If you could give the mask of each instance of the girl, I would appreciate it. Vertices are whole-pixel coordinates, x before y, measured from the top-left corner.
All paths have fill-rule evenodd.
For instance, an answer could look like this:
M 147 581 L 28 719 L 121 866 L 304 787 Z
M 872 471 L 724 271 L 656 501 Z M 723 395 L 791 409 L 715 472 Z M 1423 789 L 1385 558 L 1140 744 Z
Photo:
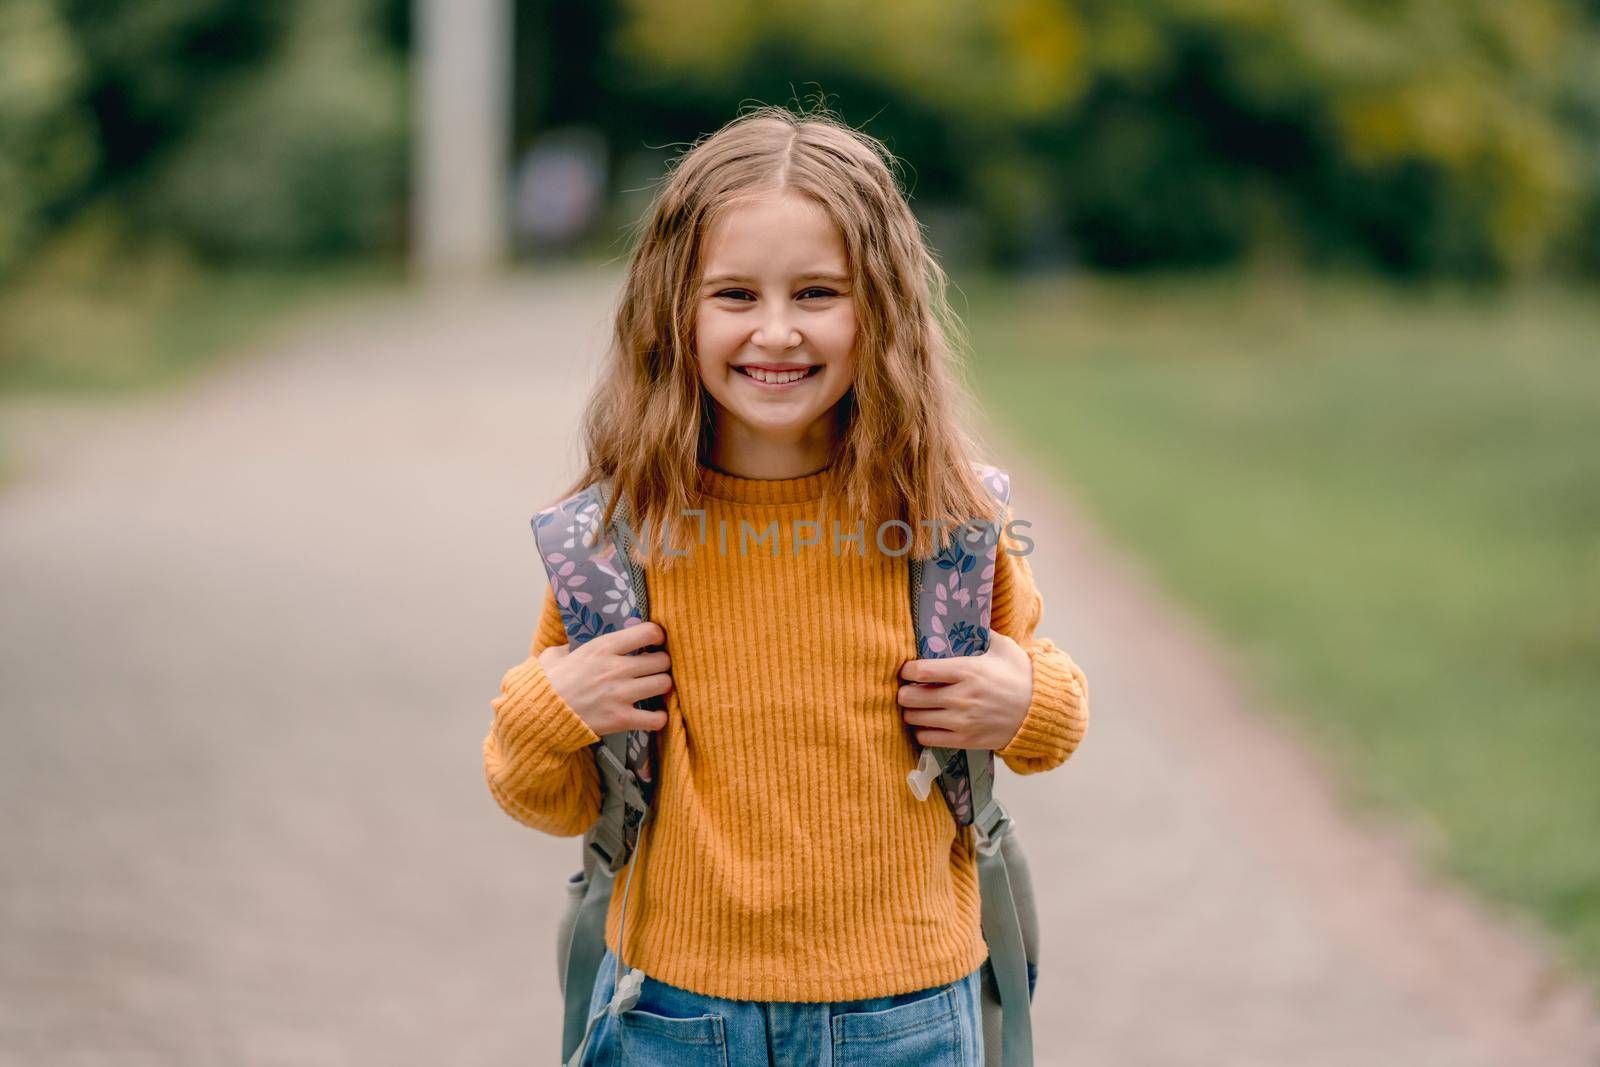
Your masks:
M 945 803 L 918 801 L 905 782 L 921 746 L 993 749 L 1015 773 L 1046 772 L 1071 756 L 1089 721 L 1087 679 L 1068 655 L 1034 633 L 1043 606 L 1018 541 L 1002 541 L 993 578 L 990 649 L 980 656 L 917 660 L 904 545 L 890 519 L 910 525 L 916 555 L 928 555 L 940 525 L 993 514 L 993 502 L 971 471 L 974 455 L 946 328 L 945 281 L 893 176 L 886 147 L 825 114 L 766 107 L 745 114 L 685 153 L 668 176 L 630 260 L 608 362 L 584 417 L 588 468 L 563 497 L 607 477 L 632 502 L 636 526 L 668 533 L 646 562 L 651 621 L 569 649 L 554 593 L 547 591 L 528 658 L 505 674 L 484 753 L 489 788 L 507 814 L 547 834 L 579 836 L 598 818 L 600 790 L 593 746 L 605 734 L 631 729 L 659 730 L 657 796 L 634 855 L 649 850 L 627 917 L 624 959 L 647 974 L 635 1008 L 597 1023 L 583 1061 L 671 1063 L 982 1063 L 978 969 L 986 958 L 971 827 L 958 830 Z M 613 894 L 592 1014 L 612 998 L 622 891 Z M 634 702 L 664 694 L 666 712 L 641 711 Z

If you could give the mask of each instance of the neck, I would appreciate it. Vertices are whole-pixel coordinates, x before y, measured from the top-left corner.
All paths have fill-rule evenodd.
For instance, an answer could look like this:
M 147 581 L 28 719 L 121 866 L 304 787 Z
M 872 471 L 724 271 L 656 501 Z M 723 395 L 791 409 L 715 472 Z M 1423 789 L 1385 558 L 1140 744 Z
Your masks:
M 750 438 L 737 434 L 718 434 L 711 444 L 708 464 L 715 469 L 741 478 L 771 480 L 798 478 L 817 473 L 828 466 L 831 456 L 831 440 L 821 439 L 776 442 Z

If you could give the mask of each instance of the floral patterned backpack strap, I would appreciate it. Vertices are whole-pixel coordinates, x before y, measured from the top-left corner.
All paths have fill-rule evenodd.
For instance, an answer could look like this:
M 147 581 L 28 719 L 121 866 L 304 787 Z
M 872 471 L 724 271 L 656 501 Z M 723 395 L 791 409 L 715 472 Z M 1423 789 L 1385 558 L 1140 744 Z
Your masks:
M 1010 483 L 1007 473 L 993 466 L 973 464 L 977 476 L 999 505 L 994 522 L 972 521 L 957 529 L 949 544 L 928 558 L 909 561 L 911 594 L 919 659 L 983 654 L 989 648 L 989 627 L 997 551 L 1005 507 L 1009 503 Z M 993 753 L 979 750 L 924 748 L 917 769 L 907 776 L 912 790 L 925 800 L 936 777 L 958 827 L 973 824 L 976 812 L 975 796 L 980 790 L 985 803 L 993 777 Z
M 994 795 L 994 755 L 993 751 L 927 748 L 908 778 L 919 798 L 927 799 L 935 776 L 958 827 L 973 826 L 982 913 L 982 931 L 989 950 L 981 999 L 987 1065 L 1026 1067 L 1034 1062 L 1031 1023 L 1031 1002 L 1037 968 L 1038 926 L 1030 879 L 1009 814 Z M 973 464 L 980 481 L 998 503 L 996 520 L 988 525 L 977 521 L 959 529 L 950 544 L 927 560 L 911 560 L 911 590 L 919 659 L 981 654 L 989 649 L 991 605 L 996 562 L 1010 488 L 1009 477 L 996 467 Z
M 641 623 L 648 618 L 648 599 L 642 567 L 631 557 L 632 521 L 626 498 L 619 504 L 610 530 L 600 527 L 610 489 L 608 482 L 589 487 L 539 512 L 532 520 L 533 531 L 570 642 L 575 648 L 598 636 Z M 654 782 L 654 735 L 650 731 L 636 730 L 606 736 L 594 749 L 601 774 L 602 798 L 601 815 L 586 836 L 586 842 L 612 874 L 625 864 L 637 841 L 637 832 L 652 799 Z M 636 703 L 645 710 L 664 710 L 664 699 L 656 695 Z

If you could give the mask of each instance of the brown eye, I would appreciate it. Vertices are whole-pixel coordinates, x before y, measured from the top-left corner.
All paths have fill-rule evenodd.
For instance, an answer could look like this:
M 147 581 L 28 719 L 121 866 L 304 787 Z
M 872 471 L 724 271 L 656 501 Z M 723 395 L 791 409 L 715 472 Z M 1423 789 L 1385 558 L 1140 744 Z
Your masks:
M 823 287 L 811 287 L 804 290 L 799 294 L 800 298 L 805 298 L 809 294 L 818 294 L 824 298 L 836 296 L 839 294 L 833 290 Z
M 720 298 L 727 298 L 737 300 L 754 299 L 753 294 L 750 294 L 748 290 L 738 289 L 730 289 L 720 291 L 714 295 Z

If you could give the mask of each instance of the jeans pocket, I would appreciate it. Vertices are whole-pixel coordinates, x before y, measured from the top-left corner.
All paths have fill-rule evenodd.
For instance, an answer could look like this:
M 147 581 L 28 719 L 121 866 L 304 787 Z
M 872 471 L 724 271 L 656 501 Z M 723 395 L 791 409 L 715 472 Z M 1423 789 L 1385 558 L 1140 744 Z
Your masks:
M 838 1067 L 915 1064 L 931 1067 L 967 1067 L 975 1061 L 976 1038 L 959 1009 L 958 991 L 952 984 L 929 996 L 882 1010 L 849 1012 L 835 1015 L 831 1021 L 834 1064 Z
M 720 1015 L 709 1014 L 685 1018 L 663 1016 L 635 1008 L 616 1016 L 624 1064 L 659 1065 L 663 1067 L 726 1067 L 728 1061 L 724 1020 Z

